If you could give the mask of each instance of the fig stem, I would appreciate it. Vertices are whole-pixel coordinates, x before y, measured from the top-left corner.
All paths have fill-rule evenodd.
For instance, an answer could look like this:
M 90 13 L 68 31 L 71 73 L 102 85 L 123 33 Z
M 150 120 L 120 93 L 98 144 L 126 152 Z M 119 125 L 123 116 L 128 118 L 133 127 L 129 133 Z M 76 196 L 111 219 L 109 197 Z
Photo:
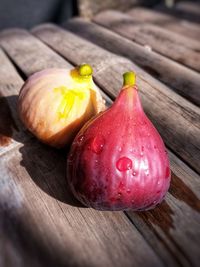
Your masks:
M 135 84 L 136 78 L 136 74 L 133 72 L 127 72 L 123 74 L 123 85 L 125 86 L 129 85 L 127 86 L 134 86 Z
M 92 67 L 88 64 L 83 64 L 78 67 L 78 71 L 80 76 L 88 76 L 92 75 L 93 71 Z

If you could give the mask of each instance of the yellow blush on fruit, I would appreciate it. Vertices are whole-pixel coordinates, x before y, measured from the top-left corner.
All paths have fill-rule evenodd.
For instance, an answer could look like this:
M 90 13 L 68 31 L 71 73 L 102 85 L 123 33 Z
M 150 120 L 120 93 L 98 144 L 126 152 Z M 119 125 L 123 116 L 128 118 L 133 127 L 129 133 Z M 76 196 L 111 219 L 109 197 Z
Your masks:
M 20 91 L 18 105 L 19 112 L 21 119 L 27 128 L 40 140 L 45 143 L 55 147 L 62 147 L 70 144 L 73 139 L 82 126 L 92 117 L 101 111 L 105 109 L 105 102 L 102 97 L 92 78 L 92 68 L 88 64 L 84 64 L 72 70 L 60 69 L 45 69 L 30 76 L 25 83 Z

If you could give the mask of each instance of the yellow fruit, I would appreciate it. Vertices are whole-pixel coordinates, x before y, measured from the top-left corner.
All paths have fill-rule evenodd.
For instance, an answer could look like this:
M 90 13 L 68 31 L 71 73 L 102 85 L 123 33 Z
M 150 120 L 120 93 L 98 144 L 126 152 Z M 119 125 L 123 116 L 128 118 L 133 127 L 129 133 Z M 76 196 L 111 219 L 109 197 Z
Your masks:
M 95 85 L 92 78 L 92 68 L 88 64 L 84 64 L 72 70 L 60 69 L 47 69 L 36 73 L 29 77 L 20 91 L 18 104 L 19 112 L 21 119 L 27 128 L 40 140 L 45 143 L 55 147 L 62 147 L 69 144 L 83 125 L 92 117 L 101 111 L 105 109 L 105 102 L 102 98 L 98 89 Z

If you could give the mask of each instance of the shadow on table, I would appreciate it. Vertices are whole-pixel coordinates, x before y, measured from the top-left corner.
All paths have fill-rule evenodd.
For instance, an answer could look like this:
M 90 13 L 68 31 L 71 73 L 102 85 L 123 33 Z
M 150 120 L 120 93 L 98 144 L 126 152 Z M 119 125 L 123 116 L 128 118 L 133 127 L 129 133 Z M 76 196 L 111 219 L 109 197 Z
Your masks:
M 18 124 L 16 124 L 16 121 L 20 121 L 16 111 L 17 95 L 6 97 L 0 97 L 0 146 L 5 148 L 10 145 L 13 139 L 18 142 L 23 143 L 23 145 L 19 150 L 22 156 L 22 159 L 20 163 L 26 170 L 32 179 L 45 193 L 58 200 L 73 206 L 82 207 L 84 206 L 74 198 L 71 192 L 67 183 L 66 172 L 66 167 L 67 155 L 68 151 L 63 149 L 61 150 L 55 149 L 45 145 L 40 142 L 30 133 L 26 130 L 19 128 Z M 15 111 L 9 109 L 12 103 L 15 107 Z

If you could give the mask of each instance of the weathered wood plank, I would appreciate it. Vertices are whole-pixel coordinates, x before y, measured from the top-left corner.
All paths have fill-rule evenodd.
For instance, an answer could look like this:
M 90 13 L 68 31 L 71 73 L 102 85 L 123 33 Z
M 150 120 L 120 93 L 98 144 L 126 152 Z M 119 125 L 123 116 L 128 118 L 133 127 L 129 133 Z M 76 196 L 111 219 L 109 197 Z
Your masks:
M 146 112 L 152 120 L 161 134 L 168 146 L 178 155 L 182 158 L 197 171 L 200 172 L 200 168 L 199 164 L 200 156 L 199 150 L 200 146 L 200 127 L 199 123 L 200 113 L 198 108 L 149 75 L 127 59 L 115 55 L 69 32 L 52 25 L 44 25 L 37 28 L 33 31 L 37 36 L 69 60 L 75 64 L 79 64 L 86 61 L 91 64 L 92 64 L 95 70 L 94 74 L 95 80 L 100 87 L 113 97 L 115 97 L 122 84 L 122 74 L 128 70 L 133 69 L 137 74 L 137 82 L 140 89 L 140 93 L 143 105 Z
M 28 35 L 26 30 L 18 29 L 13 29 L 9 30 L 5 30 L 0 33 L 1 44 L 5 51 L 9 50 L 9 55 L 16 64 L 18 64 L 19 59 L 23 67 L 22 71 L 26 74 L 26 70 L 29 69 L 28 75 L 30 75 L 37 71 L 41 70 L 43 68 L 52 68 L 58 66 L 66 68 L 71 68 L 71 65 L 61 57 L 57 57 L 57 54 L 50 49 L 41 42 L 29 34 Z M 37 50 L 38 56 L 38 61 L 34 60 L 28 57 L 28 53 L 32 53 L 36 52 Z M 22 58 L 23 50 L 20 46 L 27 50 L 27 52 Z M 49 51 L 51 51 L 51 57 L 49 57 Z M 16 50 L 15 47 L 19 47 Z M 19 31 L 20 33 L 20 39 L 19 36 Z M 30 60 L 27 60 L 27 56 L 28 58 Z M 7 46 L 6 44 L 7 41 Z
M 56 159 L 62 155 L 59 155 L 55 154 L 53 157 L 52 154 L 48 152 L 50 151 L 46 151 L 46 147 L 40 149 L 39 150 L 40 152 L 38 153 L 38 149 L 34 143 L 34 145 L 30 144 L 28 150 L 27 147 L 24 151 L 24 155 L 22 149 L 20 149 L 23 158 L 22 163 L 23 161 L 22 165 L 25 165 L 30 175 L 35 183 L 39 184 L 39 185 L 43 190 L 47 191 L 47 193 L 56 197 L 57 192 L 58 193 L 57 197 L 58 199 L 63 201 L 63 197 L 69 195 L 65 192 L 61 193 L 60 191 L 60 186 L 55 182 L 58 181 L 64 184 L 61 187 L 63 190 L 67 190 L 67 188 L 65 188 L 65 176 L 62 180 L 59 175 L 58 172 L 60 167 L 54 167 L 56 163 L 57 164 L 61 164 L 61 166 L 64 166 L 63 159 L 61 158 Z M 160 237 L 162 237 L 162 233 L 157 239 L 152 233 L 151 229 L 148 229 L 148 226 L 147 221 L 143 220 L 143 224 L 147 224 L 146 229 L 147 227 L 147 232 L 145 233 L 142 232 L 145 228 L 143 227 L 139 228 L 143 234 L 148 241 L 149 242 L 154 245 L 154 248 L 159 254 L 165 262 L 166 265 L 171 266 L 175 266 L 182 264 L 182 266 L 188 266 L 188 257 L 182 257 L 182 255 L 178 248 L 173 244 L 172 244 L 175 252 L 179 256 L 175 256 L 173 252 L 170 252 L 169 248 L 165 249 L 166 245 L 162 243 L 160 243 Z M 63 239 L 59 242 L 57 242 L 58 239 L 57 235 L 55 238 L 55 236 L 58 231 L 53 232 L 50 228 L 50 236 L 54 236 L 53 237 L 56 241 L 55 247 L 51 248 L 51 246 L 49 249 L 51 254 L 50 255 L 55 255 L 56 259 L 59 258 L 58 262 L 62 261 L 63 259 L 63 255 L 60 251 L 62 250 L 61 244 L 64 243 L 65 249 L 69 247 L 68 243 L 70 243 L 70 254 L 71 252 L 73 256 L 74 255 L 73 251 L 74 247 L 71 244 L 70 240 L 75 238 L 70 236 L 69 238 L 69 232 L 74 234 L 73 230 L 67 228 L 65 232 L 61 226 L 62 229 L 60 229 L 60 225 L 57 221 L 53 221 L 56 225 L 54 228 L 59 229 L 59 232 L 63 234 L 62 235 Z M 78 232 L 76 228 L 76 233 L 80 236 L 79 230 L 81 232 L 83 228 L 82 224 L 80 223 L 79 218 L 80 217 L 76 218 L 73 223 L 73 227 L 79 225 Z M 88 209 L 86 210 L 90 212 L 86 214 L 85 215 L 85 212 L 83 217 L 88 219 L 95 224 L 97 222 L 94 219 L 91 215 L 90 211 L 92 210 Z M 47 239 L 46 243 L 47 242 L 51 244 L 53 243 L 53 241 L 49 239 L 49 235 L 47 238 L 46 235 L 46 230 L 44 231 L 43 227 L 39 226 L 41 227 L 43 232 L 43 237 L 45 234 L 45 240 Z M 55 207 L 53 207 L 54 212 L 56 209 L 57 213 L 57 214 L 56 218 L 61 218 L 59 217 L 62 216 L 62 212 L 60 216 L 60 211 L 54 203 Z M 33 162 L 37 162 L 42 165 L 41 166 L 41 170 L 39 166 L 40 171 L 36 169 L 35 168 L 35 163 L 33 166 Z M 42 214 L 46 214 L 46 206 L 41 208 L 41 209 L 43 209 L 38 211 L 40 214 L 39 218 L 40 217 L 42 212 Z M 48 210 L 48 211 L 52 213 L 51 204 L 52 203 L 49 204 L 45 198 L 44 200 L 46 204 L 47 202 Z M 74 210 L 71 212 L 69 212 L 69 208 L 67 213 L 68 219 L 69 217 L 69 213 L 73 216 L 73 220 L 77 214 L 74 214 Z M 85 251 L 80 254 L 78 254 L 78 260 L 77 259 L 77 255 L 74 256 L 73 259 L 75 258 L 78 261 L 82 256 Z M 38 255 L 38 247 L 36 244 L 33 255 Z M 47 220 L 46 216 L 41 222 L 41 223 L 45 222 L 45 229 L 49 229 L 46 225 Z M 28 198 L 30 198 L 30 194 L 32 196 L 30 193 L 30 189 L 26 188 L 25 192 L 27 192 Z M 38 204 L 40 208 L 42 203 L 38 202 L 38 198 L 36 195 L 35 197 L 37 200 L 36 206 Z M 183 221 L 185 215 L 184 210 L 180 217 Z M 195 222 L 191 219 L 190 224 L 196 227 Z M 188 173 L 184 174 L 184 178 L 187 182 Z M 22 64 L 20 64 L 20 60 L 18 57 L 18 62 L 19 66 L 21 65 L 21 68 L 23 68 Z M 54 256 L 49 259 L 49 262 L 51 259 L 54 263 L 55 262 Z M 29 56 L 33 59 L 34 59 L 34 55 L 33 54 L 29 54 Z M 115 223 L 119 224 L 122 222 L 116 221 L 116 218 L 115 218 L 114 217 Z M 39 243 L 43 243 L 41 239 L 40 241 L 41 236 L 39 234 Z M 43 254 L 47 255 L 49 254 L 44 249 L 45 247 L 46 249 L 46 244 L 43 248 L 46 253 Z M 177 172 L 176 167 L 173 170 L 173 165 L 172 165 L 172 169 L 175 173 Z M 26 49 L 22 48 L 21 46 L 22 51 L 26 54 Z M 32 155 L 31 162 L 27 155 Z M 151 240 L 147 239 L 150 234 L 152 236 Z M 100 219 L 103 220 L 104 230 L 105 228 L 105 223 L 103 218 Z M 186 221 L 187 229 L 189 228 L 188 221 Z M 172 159 L 173 163 L 172 164 L 177 164 L 175 163 L 177 162 Z M 87 231 L 88 227 L 84 227 L 85 231 L 89 232 Z M 87 246 L 90 248 L 91 244 L 87 243 Z M 104 262 L 99 262 L 102 264 L 106 264 L 105 259 Z M 127 264 L 123 262 L 123 266 L 128 266 Z M 51 160 L 47 155 L 51 154 Z M 45 162 L 41 162 L 41 158 L 45 160 Z M 18 163 L 12 163 L 16 166 L 18 166 Z M 38 230 L 38 226 L 36 224 L 35 229 Z M 74 51 L 74 55 L 77 55 L 75 49 Z M 176 186 L 173 186 L 173 187 L 176 192 Z M 77 235 L 75 240 L 79 240 L 79 236 L 77 239 Z M 27 186 L 27 182 L 25 178 L 25 183 Z M 106 224 L 106 228 L 110 231 L 108 227 Z M 194 243 L 194 247 L 196 248 L 196 243 Z M 88 253 L 87 255 L 84 259 L 88 258 Z M 189 218 L 194 218 L 193 217 L 193 216 L 189 216 Z M 180 227 L 180 231 L 179 233 L 183 230 Z M 88 49 L 92 49 L 91 45 Z M 45 261 L 48 257 L 46 255 L 45 259 Z M 38 217 L 37 214 L 33 217 Z M 80 246 L 84 245 L 81 242 Z M 87 49 L 84 46 L 83 47 L 83 49 Z M 179 212 L 178 211 L 177 216 L 179 216 Z M 94 243 L 92 243 L 93 248 L 94 247 Z M 96 252 L 97 247 L 96 245 L 95 250 Z M 193 197 L 192 196 L 192 201 L 194 201 Z M 173 206 L 170 202 L 169 205 Z M 83 236 L 82 232 L 81 233 L 81 237 Z M 20 56 L 23 56 L 22 52 Z M 180 162 L 178 162 L 178 165 L 180 165 Z M 51 174 L 51 173 L 53 169 L 53 174 Z M 195 188 L 197 189 L 197 187 L 195 184 Z M 90 232 L 91 230 L 91 226 L 89 230 Z M 108 240 L 107 236 L 105 240 Z M 35 244 L 35 238 L 34 240 L 34 246 Z M 129 244 L 131 249 L 132 246 Z M 63 39 L 63 35 L 62 37 L 63 41 L 65 38 Z M 178 161 L 176 157 L 174 158 Z M 71 224 L 71 220 L 67 219 L 69 220 Z M 112 236 L 114 237 L 116 241 L 116 237 Z M 117 254 L 117 250 L 115 249 L 115 250 Z M 57 254 L 60 252 L 62 254 Z M 196 259 L 196 257 L 194 261 L 195 263 Z M 64 263 L 65 261 L 67 259 L 64 259 Z M 88 261 L 86 265 L 88 266 Z M 95 214 L 97 213 L 94 210 Z M 52 222 L 51 218 L 50 223 Z M 134 265 L 134 262 L 131 263 Z M 36 55 L 35 53 L 35 57 L 36 59 Z M 56 152 L 54 151 L 54 153 L 58 153 Z M 52 158 L 54 159 L 52 162 Z M 45 172 L 43 168 L 45 168 Z M 181 178 L 182 180 L 182 176 L 181 174 Z M 31 216 L 31 220 L 32 218 L 33 216 Z M 187 245 L 187 249 L 188 251 L 188 247 Z M 63 45 L 63 42 L 62 44 L 59 45 Z M 8 169 L 12 169 L 12 166 L 11 168 Z M 108 246 L 107 249 L 109 250 Z M 89 256 L 91 257 L 90 253 Z M 88 56 L 88 54 L 85 55 Z M 50 166 L 53 165 L 53 167 Z M 35 172 L 37 170 L 36 174 Z M 24 188 L 23 185 L 22 188 Z M 113 227 L 113 225 L 110 226 Z M 100 229 L 102 229 L 101 226 Z M 122 229 L 121 226 L 120 229 Z M 189 251 L 186 252 L 189 253 Z M 83 263 L 85 263 L 84 260 Z M 54 178 L 56 177 L 57 179 Z M 58 189 L 59 186 L 59 191 Z M 186 193 L 188 196 L 187 192 Z M 165 208 L 165 203 L 164 206 Z M 53 214 L 51 217 L 52 218 Z M 53 254 L 52 252 L 53 249 Z M 37 212 L 37 208 L 36 211 Z
M 178 18 L 187 20 L 193 22 L 200 23 L 200 17 L 198 11 L 195 11 L 194 13 L 194 8 L 190 8 L 190 10 L 189 11 L 187 7 L 187 9 L 179 6 L 177 4 L 170 8 L 167 7 L 162 4 L 161 4 L 157 6 L 156 5 L 155 9 L 166 14 L 168 14 Z
M 138 213 L 128 212 L 128 216 L 143 234 L 146 239 L 154 248 L 162 253 L 162 252 L 158 246 L 158 239 L 162 239 L 162 245 L 172 251 L 176 251 L 175 256 L 178 263 L 182 266 L 198 266 L 200 258 L 199 249 L 199 240 L 200 232 L 199 228 L 200 218 L 200 184 L 198 175 L 192 171 L 176 157 L 170 153 L 171 168 L 173 172 L 171 186 L 169 192 L 166 197 L 166 199 L 159 207 L 152 211 Z
M 164 266 L 139 233 L 129 221 L 124 213 L 101 212 L 85 208 L 77 207 L 79 204 L 73 200 L 67 187 L 65 174 L 66 158 L 66 154 L 59 151 L 40 144 L 37 140 L 33 140 L 19 149 L 3 155 L 0 161 L 1 176 L 0 187 L 0 205 L 1 215 L 0 219 L 1 251 L 0 261 L 2 262 L 2 266 L 11 267 L 18 266 L 22 267 L 29 266 L 108 266 L 145 266 L 143 267 Z
M 165 14 L 155 10 L 141 7 L 135 7 L 127 12 L 127 14 L 131 16 L 133 20 L 137 23 L 150 23 L 167 29 L 183 35 L 194 39 L 200 41 L 200 28 L 198 24 L 192 23 L 185 20 L 181 20 L 174 17 L 170 15 Z
M 193 13 L 200 16 L 200 4 L 199 2 L 187 1 L 180 1 L 182 2 L 177 2 L 175 6 L 176 9 L 184 11 Z
M 116 1 L 110 0 L 103 0 L 105 1 L 99 0 L 94 1 L 86 0 L 78 0 L 78 8 L 80 16 L 90 18 L 96 14 L 97 13 L 103 10 L 113 8 L 120 10 L 126 10 L 132 6 L 136 5 L 137 4 L 147 3 L 145 0 L 114 0 Z M 154 0 L 148 0 L 148 2 L 149 5 L 154 4 L 158 1 Z
M 183 266 L 187 266 L 194 265 L 198 266 L 199 259 L 198 258 L 198 248 L 199 242 L 197 236 L 200 236 L 198 228 L 198 223 L 200 220 L 199 214 L 193 211 L 193 209 L 189 207 L 189 209 L 180 203 L 179 202 L 180 195 L 176 196 L 177 192 L 177 185 L 184 191 L 186 195 L 184 199 L 196 203 L 195 195 L 191 196 L 191 192 L 195 192 L 199 198 L 198 190 L 199 186 L 199 177 L 193 172 L 178 160 L 174 155 L 170 154 L 172 162 L 172 170 L 178 178 L 173 177 L 172 190 L 170 195 L 169 193 L 165 201 L 155 213 L 157 214 L 159 211 L 164 216 L 166 209 L 171 210 L 176 214 L 176 219 L 173 223 L 174 227 L 178 227 L 178 221 L 181 220 L 182 224 L 180 225 L 178 230 L 175 230 L 174 237 L 172 240 L 165 235 L 165 229 L 161 228 L 160 233 L 158 230 L 158 238 L 154 237 L 152 238 L 153 241 L 148 240 L 153 246 L 157 246 L 156 249 L 157 253 L 162 257 L 163 261 L 168 263 L 171 267 L 174 263 L 169 264 L 173 257 L 173 261 Z M 60 45 L 60 47 L 65 47 L 65 39 L 68 43 L 70 39 L 71 41 L 76 43 L 76 47 L 78 44 L 78 39 L 73 39 L 70 35 L 65 38 L 65 34 L 59 37 L 63 40 L 61 44 L 59 38 L 58 40 L 58 35 L 56 35 L 57 41 Z M 147 229 L 145 233 L 143 233 L 142 228 L 139 228 L 137 223 L 138 230 L 142 232 L 146 239 L 147 235 L 152 235 L 151 229 Z M 190 236 L 196 235 L 195 241 L 192 246 L 190 251 L 188 251 L 188 242 L 193 242 Z M 74 63 L 78 64 L 77 58 L 78 52 L 78 47 L 76 52 L 74 49 L 74 59 L 70 58 Z M 86 52 L 86 45 L 84 46 L 82 42 L 80 45 L 86 54 L 85 57 L 90 56 Z M 189 219 L 184 220 L 185 214 L 185 209 L 190 214 Z M 148 222 L 144 217 L 143 223 L 148 227 Z M 94 51 L 94 46 L 92 50 L 91 46 L 88 48 L 88 52 Z M 53 34 L 49 36 L 49 40 L 54 40 Z M 181 240 L 181 232 L 184 235 L 183 240 L 183 246 Z M 194 253 L 192 264 L 190 262 L 192 253 Z M 61 53 L 67 57 L 67 54 L 63 54 L 62 50 L 58 50 L 59 53 Z M 158 244 L 158 239 L 161 238 L 162 242 Z M 181 169 L 186 171 L 181 175 Z M 186 255 L 183 257 L 182 248 Z M 103 54 L 99 52 L 97 53 L 103 57 Z M 129 213 L 129 216 L 133 216 L 132 213 Z M 69 46 L 66 51 L 70 51 Z M 109 75 L 108 68 L 107 70 L 107 75 Z M 97 64 L 97 62 L 93 62 L 93 64 Z M 168 212 L 165 216 L 169 216 Z M 83 55 L 81 60 L 84 60 Z M 197 228 L 197 231 L 192 231 Z M 181 212 L 178 210 L 182 208 Z M 151 215 L 149 219 L 148 216 L 147 217 L 150 221 Z M 97 76 L 95 76 L 95 77 L 97 81 Z M 179 180 L 179 174 L 181 178 Z M 187 185 L 190 189 L 187 189 Z M 179 246 L 176 246 L 178 242 Z M 185 192 L 186 188 L 188 191 Z M 165 248 L 160 248 L 162 246 Z M 156 225 L 153 226 L 156 228 Z M 34 32 L 38 30 L 36 29 Z
M 64 27 L 75 33 L 103 47 L 112 52 L 125 56 L 130 59 L 152 75 L 156 78 L 163 82 L 167 84 L 177 92 L 199 106 L 200 106 L 200 92 L 199 88 L 200 80 L 200 75 L 194 71 L 171 60 L 161 55 L 147 49 L 146 48 L 128 40 L 111 31 L 104 28 L 81 18 L 75 18 L 66 23 Z
M 126 14 L 116 11 L 109 11 L 105 11 L 100 13 L 94 17 L 93 21 L 99 24 L 109 28 L 125 37 L 145 46 L 150 46 L 154 50 L 159 53 L 170 58 L 195 70 L 200 71 L 200 44 L 196 41 L 170 31 L 159 27 L 155 25 L 145 24 L 137 25 L 131 17 Z
M 13 150 L 1 156 L 0 167 L 3 179 L 0 188 L 0 209 L 4 216 L 0 218 L 0 233 L 6 246 L 2 249 L 5 253 L 1 254 L 0 261 L 9 266 L 16 266 L 15 261 L 20 262 L 20 266 L 120 266 L 164 266 L 160 260 L 127 218 L 123 213 L 101 212 L 83 208 L 77 208 L 80 204 L 74 200 L 67 187 L 65 174 L 66 164 L 66 152 L 52 149 L 40 143 L 33 137 L 32 140 L 23 144 L 19 150 Z M 56 67 L 70 66 L 58 55 L 27 32 L 18 30 L 11 39 L 11 31 L 6 35 L 1 36 L 1 44 L 23 72 L 27 75 L 52 64 Z M 40 58 L 43 53 L 46 60 Z M 30 46 L 37 46 L 34 50 Z M 34 61 L 34 66 L 29 64 Z
M 23 133 L 24 129 L 21 124 L 20 120 L 16 111 L 17 109 L 17 96 L 21 87 L 23 83 L 23 80 L 18 73 L 4 52 L 0 48 L 0 60 L 1 64 L 0 73 L 0 155 L 17 146 L 28 137 Z

